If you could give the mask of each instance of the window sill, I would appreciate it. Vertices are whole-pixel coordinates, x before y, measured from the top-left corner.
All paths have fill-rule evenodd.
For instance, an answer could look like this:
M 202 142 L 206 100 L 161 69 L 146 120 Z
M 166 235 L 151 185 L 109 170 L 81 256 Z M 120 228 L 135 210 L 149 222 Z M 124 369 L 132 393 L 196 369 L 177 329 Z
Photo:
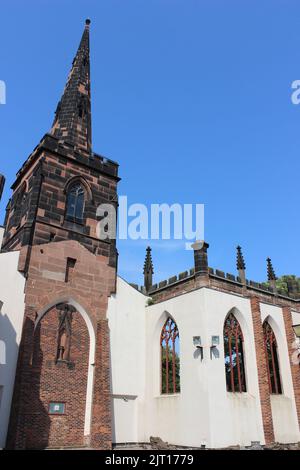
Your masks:
M 270 394 L 271 401 L 272 400 L 291 400 L 291 397 L 287 395 L 283 394 Z
M 236 400 L 240 400 L 255 399 L 255 396 L 253 395 L 248 392 L 226 392 L 226 395 L 228 399 Z
M 172 393 L 174 394 L 168 393 L 170 394 L 162 394 L 155 396 L 156 399 L 163 398 L 169 398 L 180 397 L 181 395 L 181 393 Z

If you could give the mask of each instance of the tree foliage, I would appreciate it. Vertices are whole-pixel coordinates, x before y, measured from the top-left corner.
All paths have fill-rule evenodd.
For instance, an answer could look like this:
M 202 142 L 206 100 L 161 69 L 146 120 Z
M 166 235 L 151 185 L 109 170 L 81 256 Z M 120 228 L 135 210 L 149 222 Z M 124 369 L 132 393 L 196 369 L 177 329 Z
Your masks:
M 168 355 L 168 382 L 169 386 L 167 392 L 167 359 L 166 361 L 167 354 L 166 349 L 163 345 L 162 350 L 162 394 L 169 393 L 174 393 L 173 388 L 173 357 L 172 352 L 169 348 Z M 175 377 L 176 393 L 180 392 L 180 360 L 179 356 L 177 352 L 175 352 Z
M 295 275 L 283 275 L 276 280 L 276 286 L 279 293 L 288 295 L 288 283 L 294 283 L 295 287 L 300 294 L 300 278 Z M 262 284 L 269 286 L 270 285 L 269 281 Z

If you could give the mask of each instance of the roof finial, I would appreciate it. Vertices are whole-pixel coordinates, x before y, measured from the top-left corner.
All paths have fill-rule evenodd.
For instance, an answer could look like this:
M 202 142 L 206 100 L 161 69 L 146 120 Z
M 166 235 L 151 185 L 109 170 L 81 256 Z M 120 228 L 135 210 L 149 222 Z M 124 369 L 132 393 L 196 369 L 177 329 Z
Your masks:
M 151 253 L 151 248 L 148 246 L 146 250 L 146 256 L 144 264 L 144 268 L 143 272 L 144 276 L 144 285 L 146 292 L 149 292 L 149 290 L 152 285 L 152 277 L 154 273 L 152 258 Z
M 0 176 L 0 201 L 2 196 L 2 195 L 5 183 L 5 178 L 1 173 Z
M 236 264 L 240 279 L 242 284 L 246 284 L 246 280 L 245 271 L 246 267 L 244 259 L 242 252 L 242 250 L 240 246 L 237 246 L 237 259 Z
M 277 278 L 275 274 L 275 272 L 272 263 L 271 259 L 268 256 L 267 261 L 267 271 L 268 279 L 269 281 L 274 280 L 278 279 Z
M 85 23 L 88 27 L 90 25 L 91 21 L 88 17 L 85 21 Z
M 276 283 L 277 278 L 273 267 L 271 259 L 268 256 L 267 261 L 267 273 L 269 284 L 275 293 L 277 292 L 277 288 Z
M 246 268 L 246 267 L 244 259 L 242 252 L 242 250 L 240 246 L 237 246 L 237 269 L 240 270 L 240 269 L 245 270 Z

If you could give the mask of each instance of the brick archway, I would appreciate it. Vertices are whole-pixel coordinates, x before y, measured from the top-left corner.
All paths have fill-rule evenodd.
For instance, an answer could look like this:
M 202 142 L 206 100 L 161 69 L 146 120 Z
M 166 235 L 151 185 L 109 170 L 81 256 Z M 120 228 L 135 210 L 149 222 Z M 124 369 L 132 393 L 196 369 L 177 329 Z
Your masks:
M 79 303 L 71 297 L 62 297 L 52 301 L 39 312 L 38 312 L 34 326 L 34 332 L 39 324 L 47 313 L 48 312 L 57 305 L 65 303 L 75 308 L 77 312 L 81 315 L 85 322 L 89 335 L 89 347 L 88 370 L 87 385 L 86 394 L 85 413 L 84 432 L 84 436 L 89 436 L 91 432 L 92 403 L 93 391 L 94 371 L 95 355 L 96 337 L 94 328 L 90 317 L 85 308 Z

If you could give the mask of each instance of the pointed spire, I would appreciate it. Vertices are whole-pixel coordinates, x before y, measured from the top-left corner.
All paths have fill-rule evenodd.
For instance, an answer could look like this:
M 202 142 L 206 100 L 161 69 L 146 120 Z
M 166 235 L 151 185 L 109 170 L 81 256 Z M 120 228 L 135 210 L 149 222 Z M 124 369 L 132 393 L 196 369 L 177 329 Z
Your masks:
M 151 248 L 148 246 L 146 250 L 146 258 L 145 258 L 143 274 L 144 274 L 144 286 L 147 293 L 152 285 L 152 276 L 154 273 L 152 258 L 151 253 Z
M 242 250 L 240 246 L 237 246 L 237 269 L 240 270 L 240 269 L 245 270 L 246 268 L 246 267 L 244 259 L 242 252 Z
M 91 107 L 90 84 L 90 64 L 89 35 L 90 21 L 88 18 L 85 23 L 85 27 L 78 50 L 74 59 L 72 65 L 62 97 L 56 109 L 54 122 L 50 133 L 63 141 L 70 143 L 77 151 L 85 153 L 91 154 Z
M 277 278 L 270 258 L 268 256 L 267 261 L 267 274 L 269 283 L 275 293 L 277 292 L 277 288 L 276 283 Z
M 246 284 L 246 282 L 245 271 L 246 267 L 244 259 L 242 252 L 242 250 L 240 246 L 237 246 L 237 262 L 236 262 L 238 273 L 239 271 L 239 276 L 241 280 L 242 284 Z
M 269 281 L 274 280 L 278 279 L 277 278 L 275 274 L 275 272 L 270 258 L 267 258 L 267 271 L 268 279 Z
M 0 176 L 0 201 L 2 196 L 2 195 L 5 183 L 5 178 L 1 173 Z

